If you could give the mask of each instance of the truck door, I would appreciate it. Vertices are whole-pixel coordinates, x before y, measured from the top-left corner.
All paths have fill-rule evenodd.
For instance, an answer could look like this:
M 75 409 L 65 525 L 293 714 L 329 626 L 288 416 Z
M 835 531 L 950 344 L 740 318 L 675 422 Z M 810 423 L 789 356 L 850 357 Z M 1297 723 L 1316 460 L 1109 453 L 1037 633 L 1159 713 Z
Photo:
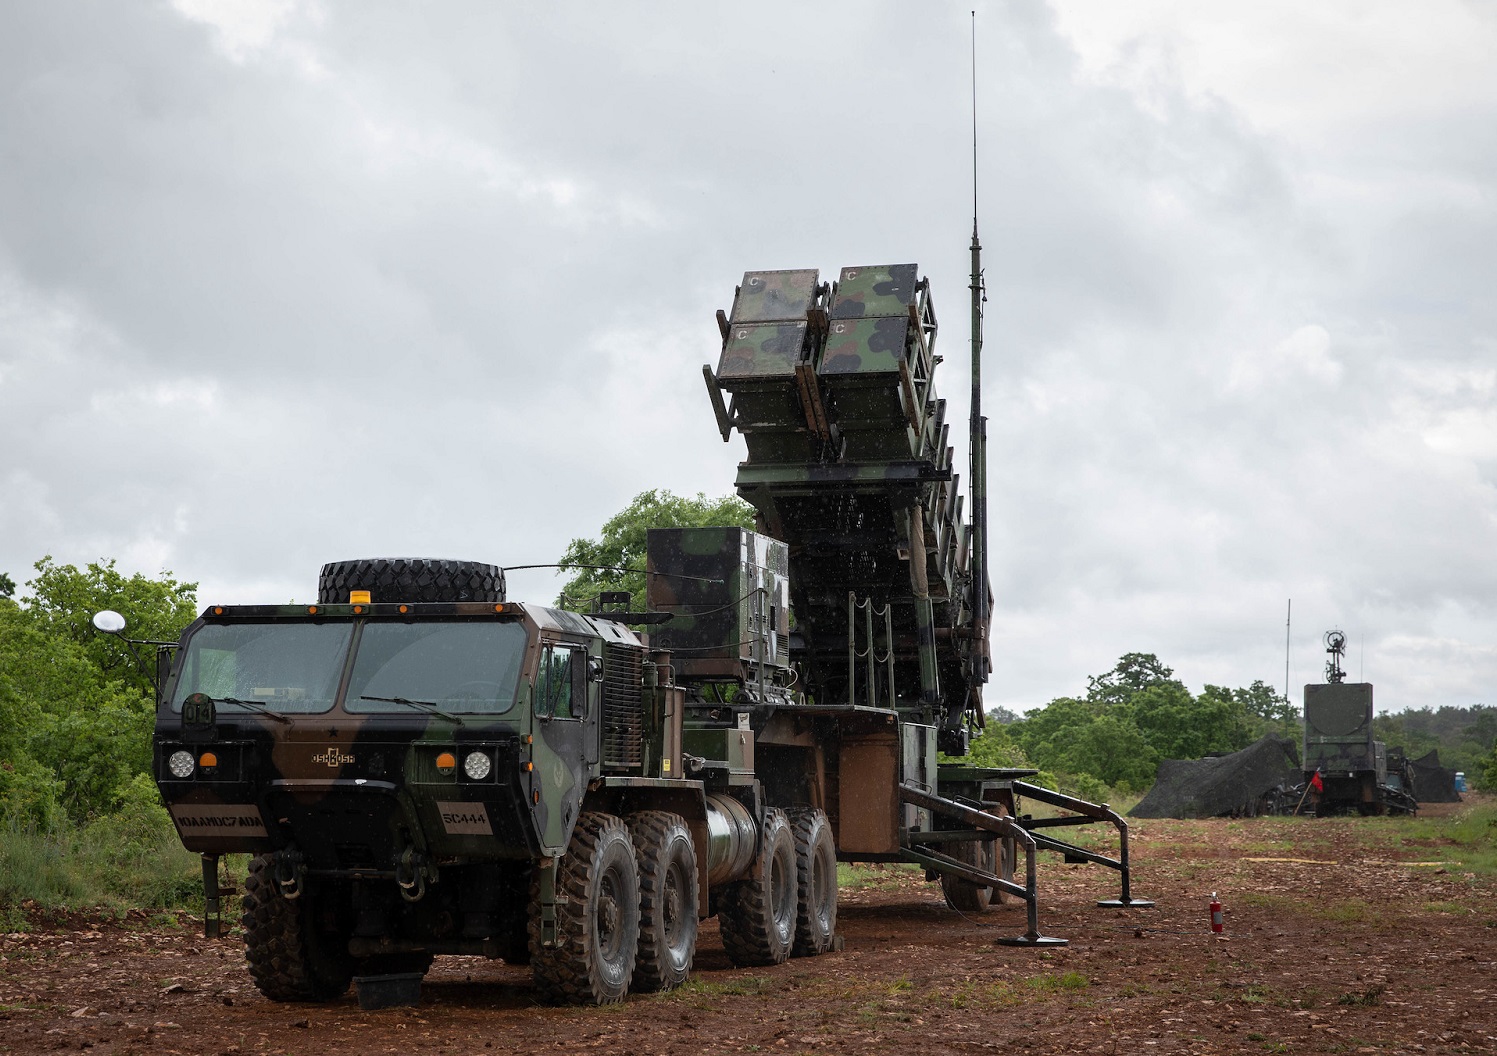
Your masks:
M 541 797 L 536 814 L 544 845 L 550 849 L 564 848 L 598 758 L 599 708 L 591 700 L 587 647 L 581 644 L 558 641 L 543 641 L 534 697 L 536 741 L 535 760 Z

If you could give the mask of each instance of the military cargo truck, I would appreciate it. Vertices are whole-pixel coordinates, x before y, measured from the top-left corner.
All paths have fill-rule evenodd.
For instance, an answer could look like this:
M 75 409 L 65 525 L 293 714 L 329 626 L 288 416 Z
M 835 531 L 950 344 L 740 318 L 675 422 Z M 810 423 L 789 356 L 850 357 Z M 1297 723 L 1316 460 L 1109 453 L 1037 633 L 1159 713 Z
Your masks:
M 758 510 L 761 532 L 722 527 L 649 533 L 646 612 L 627 612 L 628 595 L 600 597 L 589 614 L 508 600 L 500 566 L 423 558 L 341 561 L 323 567 L 316 605 L 210 607 L 185 632 L 162 681 L 155 734 L 155 776 L 185 846 L 203 854 L 210 931 L 217 931 L 220 855 L 252 855 L 242 899 L 247 958 L 256 987 L 275 1000 L 323 1000 L 345 992 L 352 979 L 420 975 L 438 954 L 480 955 L 530 966 L 543 1000 L 600 1003 L 680 984 L 691 972 L 699 920 L 717 915 L 727 956 L 741 966 L 825 953 L 836 943 L 837 861 L 916 861 L 956 908 L 974 912 L 1008 896 L 1023 901 L 1026 927 L 1004 942 L 1035 947 L 1063 942 L 1038 931 L 1036 853 L 1044 849 L 1118 870 L 1122 894 L 1099 905 L 1151 906 L 1131 896 L 1126 824 L 1111 810 L 1026 783 L 1033 771 L 986 769 L 938 761 L 938 748 L 958 757 L 981 722 L 989 598 L 981 525 L 963 521 L 942 404 L 932 390 L 936 325 L 929 290 L 913 264 L 844 270 L 838 284 L 820 284 L 815 272 L 749 273 L 722 328 L 723 359 L 706 373 L 724 439 L 736 427 L 750 439 L 737 487 Z M 1057 838 L 1058 827 L 1110 822 L 1121 844 L 1115 858 Z M 1025 798 L 1060 808 L 1051 818 L 1021 814 Z

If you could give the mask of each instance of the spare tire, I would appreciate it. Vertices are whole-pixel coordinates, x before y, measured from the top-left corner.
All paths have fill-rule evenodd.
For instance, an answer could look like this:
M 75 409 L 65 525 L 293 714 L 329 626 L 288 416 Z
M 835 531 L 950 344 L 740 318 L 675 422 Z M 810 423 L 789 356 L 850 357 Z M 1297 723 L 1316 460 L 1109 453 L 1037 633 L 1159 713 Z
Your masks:
M 423 558 L 378 558 L 333 562 L 323 565 L 319 579 L 318 604 L 347 604 L 351 590 L 368 590 L 371 602 L 503 602 L 505 598 L 505 577 L 503 568 L 494 564 L 466 561 Z

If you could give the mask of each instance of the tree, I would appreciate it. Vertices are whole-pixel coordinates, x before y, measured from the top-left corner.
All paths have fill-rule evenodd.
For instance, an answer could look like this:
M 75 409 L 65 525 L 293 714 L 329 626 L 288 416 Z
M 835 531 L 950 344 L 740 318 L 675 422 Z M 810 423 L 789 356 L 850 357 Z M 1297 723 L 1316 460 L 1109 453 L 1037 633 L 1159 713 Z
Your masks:
M 196 584 L 179 582 L 166 570 L 155 580 L 136 573 L 128 578 L 116 570 L 114 560 L 91 563 L 82 571 L 75 566 L 54 564 L 50 555 L 35 563 L 36 575 L 27 585 L 34 595 L 24 601 L 24 611 L 35 627 L 45 634 L 76 642 L 106 677 L 119 679 L 148 695 L 153 695 L 151 679 L 122 643 L 96 631 L 92 625 L 93 614 L 105 608 L 120 612 L 127 620 L 126 634 L 135 639 L 175 641 L 196 615 Z
M 989 720 L 988 724 L 979 735 L 972 740 L 966 757 L 953 760 L 967 765 L 982 767 L 1015 768 L 1027 767 L 1029 762 L 1023 750 L 1011 734 L 1007 725 Z
M 0 598 L 0 816 L 45 829 L 56 823 L 63 807 L 75 821 L 112 812 L 135 777 L 149 772 L 155 700 L 151 679 L 123 644 L 94 630 L 91 616 L 103 607 L 124 614 L 131 637 L 174 641 L 195 613 L 195 584 L 178 583 L 168 572 L 157 579 L 118 573 L 112 560 L 92 564 L 82 570 L 44 558 L 36 563 L 31 595 L 20 602 Z
M 0 572 L 0 598 L 13 598 L 16 588 L 15 581 L 6 573 Z
M 1127 709 L 1152 748 L 1163 758 L 1180 759 L 1197 759 L 1213 753 L 1224 754 L 1244 748 L 1256 738 L 1244 708 L 1234 697 L 1232 691 L 1208 685 L 1199 697 L 1194 697 L 1178 683 L 1168 682 L 1147 687 L 1132 698 Z
M 605 591 L 628 591 L 631 596 L 631 610 L 645 609 L 646 531 L 651 528 L 724 526 L 753 529 L 755 512 L 748 504 L 733 496 L 709 499 L 703 492 L 692 498 L 678 496 L 668 491 L 654 489 L 638 494 L 630 504 L 604 524 L 597 539 L 573 539 L 558 562 L 560 567 L 578 570 L 561 591 L 556 604 L 575 611 L 586 611 L 595 597 Z
M 149 767 L 153 700 L 138 688 L 105 676 L 82 644 L 37 626 L 17 605 L 0 600 L 0 735 L 0 811 L 0 815 L 47 827 L 59 805 L 77 820 L 112 810 L 125 784 Z
M 1048 768 L 1095 776 L 1106 785 L 1131 791 L 1145 790 L 1153 783 L 1157 769 L 1159 754 L 1150 744 L 1144 734 L 1126 715 L 1110 712 L 1099 716 L 1092 722 L 1076 730 L 1074 735 L 1058 754 L 1057 761 Z
M 1167 683 L 1185 690 L 1183 684 L 1173 679 L 1173 670 L 1161 663 L 1153 653 L 1127 653 L 1122 656 L 1112 670 L 1103 675 L 1089 677 L 1087 699 L 1105 706 L 1126 703 L 1135 694 L 1148 687 Z

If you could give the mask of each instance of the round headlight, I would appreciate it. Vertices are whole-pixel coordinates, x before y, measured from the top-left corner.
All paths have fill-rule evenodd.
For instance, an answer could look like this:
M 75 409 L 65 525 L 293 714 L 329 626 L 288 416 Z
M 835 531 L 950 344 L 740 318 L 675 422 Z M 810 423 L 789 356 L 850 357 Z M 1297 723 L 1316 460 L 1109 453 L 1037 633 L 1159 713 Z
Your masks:
M 173 776 L 181 779 L 191 776 L 195 768 L 195 761 L 192 753 L 185 750 L 178 750 L 170 755 L 168 759 L 168 766 Z
M 472 751 L 465 757 L 463 765 L 464 771 L 468 778 L 472 780 L 482 780 L 490 774 L 492 767 L 491 759 L 487 753 L 480 751 Z

